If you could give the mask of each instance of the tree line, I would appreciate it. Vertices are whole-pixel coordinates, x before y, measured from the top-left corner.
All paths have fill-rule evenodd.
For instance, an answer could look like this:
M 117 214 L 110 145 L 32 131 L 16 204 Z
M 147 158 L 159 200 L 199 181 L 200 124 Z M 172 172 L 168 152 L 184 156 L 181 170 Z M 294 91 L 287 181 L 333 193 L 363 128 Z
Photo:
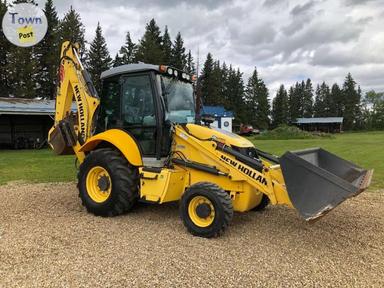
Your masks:
M 193 74 L 197 72 L 191 50 L 187 50 L 179 31 L 173 41 L 166 25 L 162 32 L 154 19 L 146 24 L 144 33 L 137 43 L 133 41 L 128 30 L 118 53 L 112 58 L 108 50 L 100 23 L 98 23 L 93 40 L 88 44 L 85 39 L 85 27 L 81 20 L 80 14 L 71 7 L 60 20 L 52 0 L 47 0 L 44 9 L 48 22 L 48 32 L 41 42 L 31 48 L 20 48 L 9 43 L 1 30 L 0 37 L 0 88 L 4 97 L 39 98 L 54 99 L 56 91 L 58 61 L 61 43 L 66 40 L 79 43 L 81 48 L 80 56 L 90 73 L 96 88 L 100 92 L 100 72 L 120 65 L 140 62 L 169 65 Z M 264 81 L 256 67 L 246 82 L 240 69 L 214 58 L 212 54 L 208 52 L 196 85 L 196 92 L 200 101 L 199 105 L 221 105 L 235 113 L 235 122 L 249 124 L 260 129 L 270 129 L 282 124 L 292 124 L 300 117 L 344 117 L 344 129 L 384 129 L 384 93 L 369 92 L 364 96 L 351 74 L 347 75 L 344 82 L 340 87 L 336 82 L 331 86 L 324 82 L 313 87 L 311 79 L 299 81 L 290 87 L 280 86 L 273 100 Z M 9 4 L 4 0 L 0 0 L 0 18 L 3 16 Z M 35 4 L 34 0 L 17 0 L 12 3 L 25 2 Z

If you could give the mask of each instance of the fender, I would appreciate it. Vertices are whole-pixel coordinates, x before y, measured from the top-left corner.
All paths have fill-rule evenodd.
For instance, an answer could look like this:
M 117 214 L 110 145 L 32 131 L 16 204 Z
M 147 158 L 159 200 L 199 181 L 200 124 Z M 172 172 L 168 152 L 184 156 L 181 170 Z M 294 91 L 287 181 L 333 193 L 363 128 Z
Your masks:
M 98 134 L 88 139 L 84 145 L 78 151 L 85 152 L 92 151 L 96 146 L 102 142 L 107 142 L 111 144 L 117 148 L 125 157 L 129 163 L 135 166 L 143 166 L 143 164 L 140 150 L 135 140 L 126 132 L 122 130 L 116 129 L 111 129 L 104 132 Z

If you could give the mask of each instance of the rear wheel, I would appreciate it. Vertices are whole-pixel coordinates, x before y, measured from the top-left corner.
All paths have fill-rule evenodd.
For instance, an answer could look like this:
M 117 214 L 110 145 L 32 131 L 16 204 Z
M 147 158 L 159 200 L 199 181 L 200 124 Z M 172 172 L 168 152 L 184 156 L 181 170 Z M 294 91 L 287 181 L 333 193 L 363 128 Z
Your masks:
M 137 201 L 139 193 L 139 178 L 138 169 L 130 164 L 120 152 L 111 148 L 104 148 L 90 152 L 80 166 L 78 176 L 79 197 L 81 198 L 83 206 L 85 206 L 88 212 L 92 213 L 98 216 L 114 216 L 119 215 L 130 210 Z
M 199 182 L 189 187 L 183 195 L 181 200 L 180 209 L 180 215 L 186 228 L 193 235 L 207 238 L 216 237 L 222 234 L 227 228 L 233 217 L 233 210 L 232 201 L 228 193 L 227 193 L 215 184 L 207 182 Z

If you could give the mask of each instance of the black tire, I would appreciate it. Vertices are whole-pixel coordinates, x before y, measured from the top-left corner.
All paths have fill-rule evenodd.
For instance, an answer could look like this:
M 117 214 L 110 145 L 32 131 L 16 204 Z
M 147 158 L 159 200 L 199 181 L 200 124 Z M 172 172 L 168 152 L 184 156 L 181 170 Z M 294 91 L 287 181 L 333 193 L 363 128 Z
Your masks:
M 81 197 L 82 205 L 86 207 L 87 211 L 97 216 L 117 216 L 129 211 L 134 205 L 136 203 L 139 196 L 139 174 L 137 168 L 129 164 L 125 158 L 118 150 L 110 148 L 104 148 L 90 152 L 86 157 L 84 161 L 79 167 L 78 180 L 79 197 Z M 87 191 L 86 181 L 88 173 L 92 168 L 97 166 L 100 166 L 108 172 L 112 188 L 107 200 L 101 203 L 96 202 L 92 199 Z
M 232 201 L 229 194 L 215 184 L 207 182 L 199 182 L 189 187 L 182 196 L 180 206 L 180 215 L 187 230 L 193 235 L 207 238 L 218 237 L 224 232 L 229 225 L 233 217 L 233 210 Z M 214 216 L 213 221 L 208 227 L 202 227 L 195 224 L 189 214 L 189 207 L 191 200 L 198 196 L 202 196 L 208 199 L 214 207 Z
M 250 210 L 255 211 L 261 212 L 262 211 L 269 205 L 270 201 L 268 197 L 264 193 L 262 196 L 261 202 L 256 206 L 252 209 Z

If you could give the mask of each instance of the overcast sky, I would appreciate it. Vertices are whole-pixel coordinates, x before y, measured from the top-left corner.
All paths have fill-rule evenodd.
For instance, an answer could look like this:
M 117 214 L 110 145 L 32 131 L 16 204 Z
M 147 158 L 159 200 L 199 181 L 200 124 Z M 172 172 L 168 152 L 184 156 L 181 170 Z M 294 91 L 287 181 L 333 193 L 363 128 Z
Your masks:
M 255 66 L 270 89 L 272 96 L 280 84 L 290 85 L 295 82 L 309 77 L 316 83 L 325 81 L 331 84 L 335 82 L 342 84 L 345 75 L 350 71 L 363 90 L 372 89 L 384 92 L 384 0 L 313 0 L 305 1 L 283 0 L 200 0 L 188 1 L 166 0 L 162 1 L 150 0 L 55 0 L 55 4 L 61 18 L 71 4 L 80 14 L 86 29 L 86 38 L 90 42 L 94 36 L 94 32 L 98 21 L 101 23 L 112 58 L 124 42 L 125 33 L 129 30 L 135 43 L 143 34 L 145 25 L 151 18 L 155 19 L 162 30 L 167 24 L 172 38 L 180 31 L 184 39 L 186 48 L 191 49 L 196 60 L 198 48 L 200 52 L 200 63 L 204 62 L 206 54 L 210 51 L 215 58 L 240 68 L 247 78 Z

